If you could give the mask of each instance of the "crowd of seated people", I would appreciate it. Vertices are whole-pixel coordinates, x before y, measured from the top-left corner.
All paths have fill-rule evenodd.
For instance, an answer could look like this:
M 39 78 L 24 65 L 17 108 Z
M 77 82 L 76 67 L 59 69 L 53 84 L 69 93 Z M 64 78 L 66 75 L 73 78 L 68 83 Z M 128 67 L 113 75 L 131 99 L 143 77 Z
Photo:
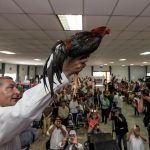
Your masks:
M 131 104 L 135 109 L 135 115 L 138 114 L 138 101 L 140 97 L 140 93 L 145 87 L 144 83 L 136 82 L 132 82 L 122 81 L 120 82 L 112 80 L 110 83 L 105 84 L 105 88 L 102 90 L 93 86 L 92 77 L 86 77 L 81 79 L 80 78 L 81 84 L 76 94 L 77 95 L 73 95 L 72 84 L 68 85 L 62 90 L 57 92 L 53 97 L 53 103 L 48 106 L 43 113 L 40 122 L 40 128 L 42 128 L 42 132 L 45 136 L 49 135 L 49 140 L 46 144 L 47 149 L 66 149 L 73 150 L 75 145 L 77 150 L 83 149 L 83 145 L 78 142 L 77 138 L 77 134 L 76 130 L 80 128 L 86 128 L 87 134 L 95 134 L 102 133 L 101 127 L 101 123 L 107 124 L 108 118 L 114 121 L 114 131 L 117 136 L 117 142 L 120 149 L 122 149 L 121 144 L 122 139 L 124 143 L 124 148 L 127 149 L 126 139 L 128 130 L 128 124 L 123 114 L 123 102 L 124 100 L 127 104 Z M 125 127 L 123 135 L 118 134 L 121 129 Z M 119 110 L 119 114 L 112 111 Z M 132 142 L 132 136 L 129 136 L 130 141 Z M 83 124 L 83 126 L 80 126 L 79 122 Z M 142 137 L 143 144 L 146 140 L 144 142 Z M 125 121 L 125 123 L 122 122 Z

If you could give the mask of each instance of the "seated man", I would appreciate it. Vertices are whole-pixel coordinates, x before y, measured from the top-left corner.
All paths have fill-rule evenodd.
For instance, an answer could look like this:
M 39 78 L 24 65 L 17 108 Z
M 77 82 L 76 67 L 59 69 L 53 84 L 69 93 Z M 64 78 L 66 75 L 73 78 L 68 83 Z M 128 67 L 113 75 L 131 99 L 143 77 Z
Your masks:
M 67 131 L 65 126 L 61 124 L 61 119 L 60 117 L 56 117 L 54 124 L 50 126 L 50 127 L 47 132 L 47 135 L 50 136 L 50 144 L 49 142 L 50 146 L 50 149 L 53 150 L 58 150 L 60 149 L 59 144 L 63 139 L 67 137 Z
M 62 121 L 62 124 L 66 126 L 67 126 L 67 122 L 69 113 L 69 109 L 66 105 L 66 103 L 67 102 L 63 101 L 61 102 L 61 106 L 59 106 L 58 111 L 58 116 L 61 117 Z
M 51 106 L 47 106 L 49 107 L 46 107 L 42 115 L 43 119 L 42 117 L 43 125 L 43 133 L 45 136 L 48 129 L 52 123 L 52 110 L 53 110 Z

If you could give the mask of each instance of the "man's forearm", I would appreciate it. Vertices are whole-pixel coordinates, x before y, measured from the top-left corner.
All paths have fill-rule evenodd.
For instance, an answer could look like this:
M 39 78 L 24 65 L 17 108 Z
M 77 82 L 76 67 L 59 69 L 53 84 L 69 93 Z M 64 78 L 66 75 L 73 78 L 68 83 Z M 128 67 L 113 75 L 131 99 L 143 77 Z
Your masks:
M 150 96 L 145 96 L 145 98 L 149 103 L 150 101 Z
M 64 137 L 66 137 L 67 133 L 65 129 L 62 127 L 60 127 L 61 130 Z
M 120 117 L 117 118 L 122 122 L 123 122 L 123 119 Z
M 147 140 L 144 136 L 140 135 L 141 139 L 145 142 L 147 142 Z
M 55 126 L 54 124 L 53 127 L 47 131 L 47 135 L 50 136 L 56 127 Z

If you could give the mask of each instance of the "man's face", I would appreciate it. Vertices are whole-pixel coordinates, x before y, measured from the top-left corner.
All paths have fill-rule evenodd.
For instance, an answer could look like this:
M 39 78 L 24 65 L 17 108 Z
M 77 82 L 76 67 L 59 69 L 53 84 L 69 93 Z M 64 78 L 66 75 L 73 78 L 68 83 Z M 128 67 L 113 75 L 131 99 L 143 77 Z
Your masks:
M 16 87 L 16 85 L 14 81 L 10 79 L 4 79 L 1 81 L 0 90 L 0 106 L 4 107 L 7 106 L 12 106 L 16 104 L 20 98 L 21 98 L 20 93 Z
M 140 133 L 140 129 L 139 128 L 135 128 L 134 131 L 134 135 L 137 137 L 139 137 Z
M 61 126 L 61 122 L 62 122 L 60 118 L 56 118 L 55 123 L 55 125 L 59 128 Z

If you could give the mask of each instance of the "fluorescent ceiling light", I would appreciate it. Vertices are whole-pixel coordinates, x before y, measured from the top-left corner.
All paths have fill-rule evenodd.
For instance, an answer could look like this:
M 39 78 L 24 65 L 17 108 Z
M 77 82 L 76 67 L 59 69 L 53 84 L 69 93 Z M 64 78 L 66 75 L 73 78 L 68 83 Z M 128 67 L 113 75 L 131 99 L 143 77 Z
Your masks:
M 8 51 L 0 51 L 0 53 L 7 54 L 16 54 L 16 53 Z
M 20 62 L 20 64 L 25 64 L 25 62 Z
M 130 64 L 130 66 L 133 66 L 135 64 Z
M 36 61 L 41 61 L 41 59 L 33 59 Z
M 143 62 L 145 64 L 149 62 Z
M 115 62 L 111 62 L 109 63 L 113 63 Z
M 82 15 L 58 15 L 58 17 L 65 31 L 66 30 L 82 30 Z
M 119 61 L 124 61 L 128 59 L 126 59 L 119 59 Z
M 103 64 L 106 66 L 107 66 L 107 64 Z
M 150 53 L 150 52 L 142 52 L 144 53 L 140 53 L 140 55 L 149 55 Z
M 124 67 L 126 65 L 121 65 Z

